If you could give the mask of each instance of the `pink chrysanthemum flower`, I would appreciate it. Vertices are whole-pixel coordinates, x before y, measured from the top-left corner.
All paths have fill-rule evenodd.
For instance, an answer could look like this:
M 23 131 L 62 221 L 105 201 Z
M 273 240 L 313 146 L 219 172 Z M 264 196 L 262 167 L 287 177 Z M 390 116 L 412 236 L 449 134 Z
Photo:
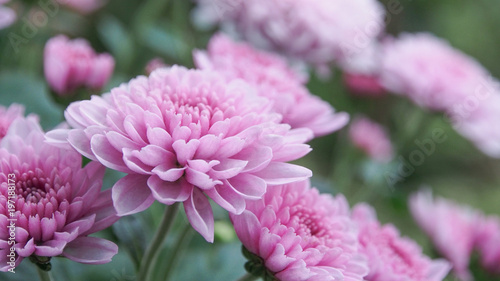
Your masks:
M 9 2 L 11 0 L 0 0 L 0 30 L 5 28 L 11 25 L 16 21 L 17 17 L 15 11 L 7 7 L 3 6 L 5 4 Z
M 402 34 L 399 39 L 387 39 L 383 47 L 383 55 L 381 73 L 381 81 L 387 89 L 393 92 L 406 95 L 416 103 L 422 106 L 435 110 L 446 111 L 456 104 L 463 103 L 468 95 L 473 95 L 476 89 L 489 74 L 478 62 L 450 46 L 446 41 L 426 33 L 417 34 Z
M 444 279 L 448 273 L 451 267 L 449 263 L 443 260 L 432 260 L 423 254 L 419 245 L 414 241 L 408 238 L 401 237 L 397 228 L 391 224 L 381 225 L 376 216 L 375 210 L 367 204 L 361 203 L 354 207 L 352 213 L 352 217 L 357 223 L 359 227 L 359 239 L 361 247 L 361 252 L 367 256 L 370 270 L 368 275 L 364 278 L 368 281 L 440 281 Z
M 367 42 L 375 39 L 384 28 L 384 8 L 378 1 L 370 0 L 343 0 L 329 1 L 321 0 L 305 1 L 255 0 L 251 1 L 203 0 L 198 0 L 199 5 L 194 15 L 194 20 L 202 25 L 212 22 L 220 22 L 232 29 L 249 41 L 258 46 L 291 56 L 315 65 L 324 65 L 362 50 Z
M 369 156 L 375 160 L 381 162 L 389 162 L 393 157 L 393 147 L 385 129 L 380 125 L 367 118 L 361 117 L 357 117 L 352 123 L 349 130 L 349 135 L 350 139 L 355 146 L 365 152 Z
M 488 217 L 484 217 L 479 224 L 479 227 L 477 231 L 476 246 L 479 251 L 482 266 L 492 273 L 500 276 L 500 218 L 492 216 Z
M 197 68 L 218 71 L 229 79 L 240 78 L 253 85 L 258 89 L 258 94 L 267 98 L 273 102 L 273 109 L 284 117 L 282 122 L 289 124 L 294 128 L 306 127 L 312 130 L 316 136 L 324 135 L 338 130 L 348 122 L 348 113 L 334 113 L 334 109 L 326 102 L 311 94 L 304 85 L 305 81 L 304 77 L 290 68 L 284 59 L 276 55 L 257 50 L 244 43 L 236 43 L 221 33 L 213 37 L 209 43 L 207 52 L 198 51 L 193 54 Z
M 10 106 L 6 108 L 6 107 L 0 105 L 0 141 L 6 135 L 9 128 L 15 119 L 20 118 L 24 116 L 24 110 L 25 112 L 24 106 L 17 104 L 11 104 Z M 26 118 L 33 119 L 37 122 L 38 118 L 36 115 L 31 114 Z
M 285 162 L 297 159 L 308 153 L 311 148 L 303 143 L 312 136 L 308 129 L 290 130 L 289 125 L 280 124 L 280 115 L 269 113 L 268 101 L 257 96 L 252 87 L 240 80 L 228 81 L 212 71 L 189 70 L 182 67 L 156 69 L 149 77 L 140 76 L 100 97 L 94 95 L 91 100 L 72 103 L 65 112 L 66 119 L 74 129 L 67 134 L 70 143 L 80 152 L 88 158 L 99 161 L 108 167 L 128 174 L 113 186 L 113 201 L 118 214 L 122 216 L 139 212 L 149 207 L 155 199 L 167 205 L 182 201 L 190 224 L 208 241 L 213 241 L 213 215 L 207 196 L 230 212 L 240 214 L 245 208 L 245 199 L 258 199 L 262 197 L 268 185 L 277 185 L 305 179 L 312 175 L 308 169 Z M 67 132 L 55 131 L 51 134 L 54 140 L 65 139 Z
M 44 70 L 46 79 L 50 87 L 58 94 L 63 96 L 71 93 L 79 87 L 87 87 L 93 89 L 101 89 L 109 80 L 113 72 L 115 63 L 113 57 L 106 53 L 97 55 L 87 41 L 83 39 L 70 40 L 65 35 L 60 35 L 50 39 L 46 44 L 44 51 Z
M 230 214 L 236 233 L 246 249 L 256 257 L 253 264 L 246 268 L 257 268 L 259 261 L 269 274 L 282 281 L 295 280 L 328 280 L 361 281 L 368 271 L 365 257 L 358 253 L 357 231 L 354 223 L 349 216 L 349 205 L 343 196 L 332 197 L 328 194 L 319 194 L 318 189 L 311 189 L 308 181 L 294 183 L 270 188 L 261 201 L 248 202 L 247 209 L 240 215 Z
M 77 151 L 54 147 L 44 142 L 45 136 L 36 120 L 19 118 L 11 126 L 7 134 L 0 143 L 0 254 L 1 270 L 6 271 L 20 263 L 26 257 L 53 257 L 61 255 L 77 262 L 93 264 L 108 263 L 118 250 L 116 244 L 101 238 L 87 236 L 112 225 L 118 218 L 112 204 L 110 190 L 100 192 L 105 168 L 97 162 L 91 162 L 81 169 L 82 157 Z
M 480 213 L 464 206 L 460 206 L 452 202 L 442 198 L 433 199 L 431 191 L 425 190 L 411 196 L 409 203 L 411 212 L 418 224 L 431 239 L 436 248 L 453 266 L 454 274 L 461 280 L 468 281 L 473 279 L 468 269 L 470 257 L 475 243 L 481 215 Z

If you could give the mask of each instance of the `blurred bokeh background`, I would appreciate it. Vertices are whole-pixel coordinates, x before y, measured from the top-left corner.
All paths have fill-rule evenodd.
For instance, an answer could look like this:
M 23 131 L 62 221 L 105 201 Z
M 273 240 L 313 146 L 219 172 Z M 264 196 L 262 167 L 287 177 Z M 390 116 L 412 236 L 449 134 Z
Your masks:
M 333 69 L 333 76 L 327 80 L 321 79 L 312 72 L 308 86 L 311 92 L 329 102 L 338 110 L 348 112 L 352 115 L 363 114 L 386 126 L 396 150 L 394 160 L 386 165 L 375 162 L 353 147 L 348 138 L 347 127 L 331 135 L 315 139 L 310 143 L 314 150 L 298 162 L 314 171 L 313 184 L 323 192 L 344 193 L 351 204 L 364 200 L 375 206 L 381 221 L 394 223 L 404 235 L 413 238 L 423 246 L 428 255 L 435 256 L 429 241 L 411 218 L 407 206 L 408 195 L 424 186 L 429 187 L 437 194 L 477 208 L 488 214 L 500 215 L 500 162 L 483 154 L 468 141 L 456 133 L 443 115 L 420 108 L 403 97 L 390 95 L 380 98 L 369 98 L 352 95 L 343 84 L 340 70 Z M 48 39 L 61 33 L 73 38 L 81 37 L 87 39 L 98 52 L 110 52 L 116 60 L 115 72 L 105 91 L 138 75 L 143 75 L 148 61 L 158 57 L 168 64 L 178 64 L 193 67 L 191 52 L 195 49 L 205 49 L 209 38 L 218 30 L 211 28 L 200 30 L 192 24 L 191 13 L 195 3 L 187 0 L 111 0 L 98 11 L 86 15 L 61 7 L 33 24 L 33 20 L 41 10 L 40 4 L 51 1 L 15 0 L 8 5 L 16 11 L 19 19 L 14 25 L 0 31 L 0 105 L 19 103 L 25 105 L 27 112 L 38 114 L 45 129 L 50 129 L 63 121 L 64 102 L 56 102 L 43 77 L 43 48 Z M 500 0 L 468 0 L 401 0 L 402 11 L 388 20 L 387 32 L 392 33 L 428 31 L 447 40 L 455 47 L 478 60 L 496 77 L 500 79 Z M 168 240 L 162 255 L 159 273 L 164 275 L 171 267 L 170 280 L 232 280 L 244 274 L 241 246 L 232 230 L 225 212 L 219 210 L 216 214 L 216 242 L 211 245 L 188 227 L 184 213 L 180 212 L 174 232 Z M 163 205 L 156 204 L 143 213 L 121 219 L 117 224 L 99 234 L 118 242 L 121 250 L 111 263 L 97 266 L 82 265 L 63 259 L 54 259 L 53 265 L 55 280 L 82 280 L 105 281 L 134 280 L 134 268 L 161 218 Z M 426 157 L 421 165 L 410 165 L 409 155 L 420 148 L 414 142 L 431 138 L 435 129 L 444 131 L 447 140 L 436 144 L 435 151 Z M 0 280 L 33 280 L 34 266 L 26 260 L 16 270 L 16 274 L 0 274 Z M 412 166 L 411 171 L 395 183 L 388 180 L 402 165 Z M 109 171 L 106 177 L 105 188 L 109 188 L 122 175 Z M 177 250 L 179 254 L 172 263 L 171 257 Z M 485 277 L 476 280 L 493 280 Z M 393 0 L 383 0 L 384 4 Z

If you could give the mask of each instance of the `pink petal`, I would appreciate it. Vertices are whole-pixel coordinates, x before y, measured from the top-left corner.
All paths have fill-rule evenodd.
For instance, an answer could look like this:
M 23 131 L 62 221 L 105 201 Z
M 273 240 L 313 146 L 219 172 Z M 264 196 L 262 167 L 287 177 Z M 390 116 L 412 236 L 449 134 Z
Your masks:
M 39 256 L 44 256 L 51 257 L 60 255 L 63 251 L 63 250 L 67 243 L 67 241 L 57 240 L 52 240 L 45 242 L 40 245 L 35 246 L 35 250 L 34 254 L 38 255 Z
M 265 180 L 267 184 L 274 185 L 278 185 L 290 183 L 299 181 L 304 180 L 312 176 L 312 172 L 308 169 L 300 166 L 287 163 L 272 162 L 263 170 L 254 174 L 259 177 Z
M 148 179 L 147 183 L 151 190 L 152 194 L 156 200 L 164 204 L 170 205 L 176 202 L 181 202 L 186 201 L 189 197 L 193 188 L 192 184 L 189 183 L 182 179 L 178 181 L 172 182 L 165 181 L 156 176 L 152 176 Z
M 214 237 L 214 221 L 212 209 L 208 200 L 203 193 L 196 188 L 193 188 L 190 198 L 184 202 L 184 208 L 189 221 L 193 228 L 201 234 L 205 238 L 207 242 L 213 243 Z
M 241 215 L 230 215 L 230 217 L 237 235 L 240 240 L 246 247 L 250 252 L 257 254 L 259 253 L 259 245 L 261 226 L 256 216 L 252 212 L 248 211 L 244 211 Z
M 114 206 L 119 216 L 124 216 L 140 212 L 146 209 L 155 201 L 147 184 L 148 177 L 140 175 L 127 175 L 118 181 L 112 188 L 112 197 Z
M 113 256 L 115 256 L 118 252 L 118 246 L 112 242 L 101 238 L 93 237 L 79 237 L 67 245 L 64 250 L 63 255 L 64 256 L 69 259 L 77 262 L 89 264 L 102 264 L 110 262 Z

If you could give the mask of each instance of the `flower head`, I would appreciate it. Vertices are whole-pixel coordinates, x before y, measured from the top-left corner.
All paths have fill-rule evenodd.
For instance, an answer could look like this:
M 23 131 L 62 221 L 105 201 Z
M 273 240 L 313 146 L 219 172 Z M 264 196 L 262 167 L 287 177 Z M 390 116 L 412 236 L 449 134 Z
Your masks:
M 417 34 L 403 34 L 399 39 L 387 40 L 384 45 L 381 72 L 381 81 L 386 88 L 393 92 L 406 95 L 416 103 L 422 106 L 435 110 L 446 111 L 456 104 L 463 103 L 468 95 L 472 95 L 483 79 L 489 76 L 488 72 L 476 61 L 450 46 L 448 42 L 426 33 Z
M 362 280 L 367 273 L 366 259 L 358 252 L 357 230 L 354 223 L 349 216 L 349 207 L 345 198 L 340 195 L 336 197 L 326 194 L 321 195 L 317 190 L 309 187 L 309 181 L 294 183 L 270 188 L 261 201 L 248 202 L 247 209 L 240 215 L 230 214 L 236 233 L 246 249 L 260 259 L 268 272 L 280 280 L 343 280 L 347 281 Z
M 18 104 L 11 104 L 10 106 L 6 108 L 6 107 L 0 105 L 0 142 L 5 135 L 6 135 L 9 128 L 15 119 L 24 117 L 24 112 L 25 110 L 23 106 Z M 31 114 L 26 118 L 32 119 L 36 121 L 39 119 L 36 115 Z
M 23 259 L 31 256 L 46 257 L 53 257 L 61 255 L 75 261 L 83 263 L 98 264 L 109 262 L 118 250 L 115 244 L 104 239 L 87 236 L 103 229 L 115 222 L 118 218 L 112 204 L 111 190 L 101 191 L 102 181 L 105 169 L 100 163 L 92 162 L 81 168 L 82 158 L 77 151 L 54 147 L 44 142 L 45 136 L 36 120 L 18 118 L 11 126 L 7 134 L 0 142 L 0 183 L 0 250 L 1 270 L 8 270 L 7 262 L 20 263 Z M 11 252 L 11 247 L 15 248 L 15 262 L 6 256 Z
M 461 280 L 473 280 L 468 269 L 470 257 L 476 241 L 477 231 L 481 217 L 480 213 L 464 206 L 460 206 L 452 202 L 442 198 L 433 199 L 431 191 L 422 191 L 411 196 L 410 201 L 410 209 L 413 216 L 418 224 L 431 239 L 436 248 L 453 266 L 453 270 L 456 276 Z
M 316 136 L 327 134 L 337 130 L 344 126 L 348 121 L 348 115 L 344 113 L 334 113 L 334 109 L 326 102 L 311 94 L 304 85 L 306 81 L 305 77 L 289 67 L 284 59 L 276 55 L 257 50 L 247 44 L 234 42 L 224 35 L 218 34 L 211 39 L 207 52 L 196 51 L 194 55 L 196 66 L 201 69 L 216 70 L 229 79 L 240 78 L 258 88 L 258 94 L 269 99 L 273 105 L 273 110 L 284 116 L 282 122 L 289 124 L 294 128 L 310 128 Z
M 88 158 L 99 161 L 108 167 L 128 174 L 113 186 L 113 201 L 119 215 L 133 214 L 148 208 L 155 200 L 168 205 L 182 201 L 190 224 L 209 241 L 213 241 L 213 215 L 207 196 L 231 213 L 241 213 L 245 208 L 245 199 L 260 199 L 269 185 L 277 185 L 304 179 L 312 175 L 308 169 L 285 162 L 297 159 L 308 153 L 311 148 L 303 143 L 312 135 L 308 129 L 290 130 L 289 125 L 280 124 L 280 116 L 271 112 L 266 100 L 255 95 L 254 89 L 240 80 L 228 81 L 212 71 L 189 70 L 182 67 L 175 66 L 156 70 L 148 77 L 140 76 L 100 97 L 94 95 L 90 101 L 82 101 L 71 104 L 65 112 L 66 119 L 74 129 L 67 132 L 59 130 L 52 133 L 53 142 L 67 138 L 76 149 Z
M 393 148 L 390 140 L 384 128 L 380 125 L 367 118 L 361 117 L 355 119 L 351 125 L 349 132 L 349 136 L 354 145 L 364 151 L 369 156 L 377 161 L 384 162 L 390 161 L 393 157 Z
M 59 95 L 68 95 L 79 87 L 85 86 L 94 89 L 100 89 L 107 83 L 113 73 L 114 65 L 114 59 L 107 53 L 97 55 L 87 41 L 83 39 L 70 40 L 61 34 L 49 40 L 46 44 L 44 52 L 44 68 L 45 76 L 51 88 Z
M 16 21 L 17 17 L 15 11 L 7 7 L 3 6 L 5 4 L 9 2 L 11 0 L 0 0 L 0 30 L 5 28 L 11 25 Z
M 195 13 L 195 20 L 204 24 L 211 21 L 219 22 L 234 29 L 247 40 L 258 46 L 279 52 L 315 65 L 323 65 L 360 51 L 364 46 L 365 41 L 374 40 L 383 29 L 384 9 L 378 1 L 368 0 L 341 0 L 333 1 L 317 0 L 309 1 L 301 0 L 291 1 L 269 0 L 239 1 L 213 0 L 198 0 L 199 6 Z M 359 43 L 361 37 L 364 44 Z
M 440 281 L 444 279 L 450 270 L 450 266 L 445 260 L 432 260 L 423 254 L 422 250 L 418 244 L 409 238 L 401 237 L 398 230 L 392 224 L 382 225 L 377 219 L 376 214 L 372 207 L 362 203 L 354 207 L 352 213 L 352 217 L 357 223 L 359 227 L 359 239 L 361 247 L 361 252 L 367 256 L 370 270 L 368 276 L 364 278 L 369 281 Z

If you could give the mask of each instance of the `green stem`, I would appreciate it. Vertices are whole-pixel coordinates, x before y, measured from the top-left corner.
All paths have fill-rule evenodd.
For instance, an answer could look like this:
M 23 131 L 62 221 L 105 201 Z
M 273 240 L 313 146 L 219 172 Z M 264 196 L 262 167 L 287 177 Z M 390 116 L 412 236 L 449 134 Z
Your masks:
M 257 280 L 258 278 L 258 277 L 251 274 L 252 273 L 248 273 L 236 280 L 237 281 L 250 281 Z
M 138 280 L 150 280 L 152 274 L 153 266 L 153 262 L 158 254 L 160 253 L 161 247 L 166 238 L 169 231 L 175 219 L 176 215 L 178 211 L 178 202 L 170 206 L 166 206 L 164 215 L 159 227 L 151 243 L 147 249 L 142 259 L 138 275 Z
M 186 224 L 182 232 L 179 237 L 174 249 L 172 251 L 169 262 L 168 263 L 165 271 L 164 280 L 168 281 L 174 267 L 178 261 L 178 254 L 188 243 L 191 240 L 192 236 L 192 231 L 193 229 L 190 224 Z
M 37 266 L 37 271 L 41 281 L 53 281 L 52 275 L 51 275 L 50 271 L 45 271 L 41 269 Z

